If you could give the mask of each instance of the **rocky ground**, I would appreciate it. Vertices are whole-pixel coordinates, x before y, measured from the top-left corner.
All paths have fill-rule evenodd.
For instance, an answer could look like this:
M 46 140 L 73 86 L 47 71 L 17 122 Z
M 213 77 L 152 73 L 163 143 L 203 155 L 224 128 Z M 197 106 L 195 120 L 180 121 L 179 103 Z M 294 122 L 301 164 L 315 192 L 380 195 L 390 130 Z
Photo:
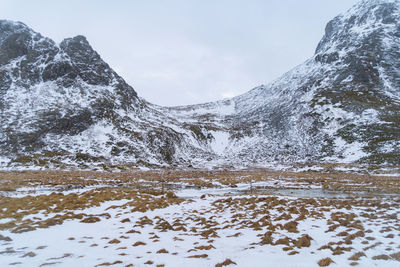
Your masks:
M 329 266 L 395 266 L 400 260 L 400 222 L 400 176 L 397 170 L 377 170 L 362 173 L 342 167 L 297 171 L 248 170 L 236 171 L 135 171 L 114 173 L 71 171 L 40 171 L 0 172 L 0 265 L 35 266 L 69 266 L 76 264 L 83 266 L 234 266 Z

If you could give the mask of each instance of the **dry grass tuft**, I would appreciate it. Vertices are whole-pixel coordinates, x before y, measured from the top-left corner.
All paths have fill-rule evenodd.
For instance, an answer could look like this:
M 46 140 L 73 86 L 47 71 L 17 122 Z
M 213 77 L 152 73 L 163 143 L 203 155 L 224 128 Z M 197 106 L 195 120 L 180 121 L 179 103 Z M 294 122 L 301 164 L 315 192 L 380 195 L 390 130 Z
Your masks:
M 390 256 L 383 254 L 375 256 L 373 256 L 372 259 L 375 260 L 390 260 L 391 258 Z
M 214 249 L 216 248 L 212 245 L 207 245 L 209 246 L 201 246 L 195 247 L 195 249 L 200 250 L 209 250 Z
M 279 239 L 275 242 L 275 245 L 285 245 L 290 246 L 291 241 L 292 240 L 287 237 Z
M 224 261 L 215 265 L 215 267 L 221 267 L 231 265 L 238 265 L 230 259 L 229 258 Z
M 328 266 L 332 263 L 334 263 L 334 262 L 331 258 L 327 257 L 328 258 L 324 258 L 318 261 L 318 265 L 321 266 Z
M 297 230 L 298 222 L 292 221 L 290 221 L 283 225 L 283 229 L 287 230 L 289 232 L 294 233 L 298 233 L 299 231 Z
M 348 258 L 348 260 L 357 261 L 362 257 L 364 256 L 365 258 L 366 254 L 363 252 L 358 252 L 352 255 L 352 256 Z
M 269 231 L 265 233 L 261 241 L 261 244 L 266 245 L 272 245 L 273 243 L 272 234 L 274 234 L 270 231 Z
M 127 230 L 126 234 L 135 234 L 133 233 L 141 234 L 141 232 L 133 229 L 128 231 Z
M 400 261 L 400 252 L 396 252 L 398 253 L 390 254 L 390 255 L 392 258 L 398 261 Z
M 27 253 L 22 256 L 23 258 L 26 257 L 34 257 L 37 255 L 33 252 L 29 252 Z
M 93 216 L 88 216 L 90 217 L 86 217 L 86 218 L 81 220 L 80 222 L 85 223 L 95 223 L 100 221 L 100 218 Z
M 147 244 L 141 241 L 137 241 L 137 242 L 132 245 L 132 246 L 136 247 L 137 246 L 143 246 Z
M 107 262 L 96 265 L 97 266 L 109 266 L 113 265 L 122 264 L 123 262 L 119 260 L 118 260 L 116 261 L 115 261 L 112 263 Z
M 160 254 L 168 254 L 169 252 L 165 249 L 164 248 L 159 250 L 155 253 Z
M 0 241 L 4 241 L 9 242 L 13 240 L 9 237 L 7 236 L 4 236 L 0 234 Z
M 310 247 L 311 243 L 311 240 L 313 240 L 313 238 L 307 234 L 303 234 L 296 242 L 295 240 L 295 246 L 298 248 L 306 247 Z
M 199 254 L 201 255 L 196 255 L 188 256 L 188 258 L 206 258 L 209 256 L 206 254 Z

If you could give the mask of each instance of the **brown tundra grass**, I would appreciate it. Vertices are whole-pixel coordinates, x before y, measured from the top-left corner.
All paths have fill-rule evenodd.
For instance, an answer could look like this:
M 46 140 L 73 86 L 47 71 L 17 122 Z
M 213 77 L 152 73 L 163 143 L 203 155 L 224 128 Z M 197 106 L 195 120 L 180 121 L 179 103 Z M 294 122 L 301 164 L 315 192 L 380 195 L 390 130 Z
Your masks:
M 275 171 L 267 169 L 227 170 L 157 170 L 149 171 L 127 170 L 119 172 L 91 171 L 80 171 L 76 170 L 62 171 L 51 170 L 47 171 L 0 171 L 0 191 L 12 191 L 25 186 L 35 185 L 50 186 L 52 187 L 57 186 L 65 189 L 82 186 L 96 185 L 119 186 L 126 186 L 139 189 L 144 187 L 153 188 L 155 185 L 159 187 L 169 183 L 175 183 L 183 181 L 191 185 L 199 187 L 213 187 L 212 182 L 219 182 L 224 185 L 229 186 L 234 186 L 238 183 L 246 183 L 262 181 L 269 181 L 290 182 L 294 188 L 299 186 L 310 185 L 318 185 L 327 190 L 364 191 L 394 193 L 400 193 L 400 177 L 392 176 L 383 176 L 337 171 L 333 170 L 333 165 L 323 164 L 319 166 L 325 168 L 321 171 L 306 171 L 300 172 L 284 171 Z
M 318 260 L 318 265 L 321 266 L 328 266 L 332 263 L 334 263 L 334 262 L 331 258 L 327 257 L 328 258 L 324 258 L 319 261 Z
M 230 259 L 229 258 L 224 261 L 215 265 L 215 267 L 221 267 L 231 265 L 238 265 Z

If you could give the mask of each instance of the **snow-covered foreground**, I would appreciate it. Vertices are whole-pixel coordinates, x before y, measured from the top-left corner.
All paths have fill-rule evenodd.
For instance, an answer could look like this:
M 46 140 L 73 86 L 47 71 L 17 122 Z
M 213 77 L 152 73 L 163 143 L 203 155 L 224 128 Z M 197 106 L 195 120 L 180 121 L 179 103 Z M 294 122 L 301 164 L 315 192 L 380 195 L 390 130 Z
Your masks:
M 34 196 L 17 194 L 1 198 L 0 241 L 0 265 L 33 266 L 115 266 L 225 266 L 231 264 L 241 266 L 325 266 L 346 266 L 350 265 L 369 266 L 395 266 L 399 264 L 400 231 L 400 195 L 380 195 L 364 197 L 339 195 L 335 197 L 322 195 L 313 198 L 267 194 L 261 192 L 249 194 L 241 191 L 240 186 L 236 188 L 197 190 L 184 188 L 164 193 L 154 190 L 138 190 L 123 188 L 101 188 L 50 194 L 45 191 Z

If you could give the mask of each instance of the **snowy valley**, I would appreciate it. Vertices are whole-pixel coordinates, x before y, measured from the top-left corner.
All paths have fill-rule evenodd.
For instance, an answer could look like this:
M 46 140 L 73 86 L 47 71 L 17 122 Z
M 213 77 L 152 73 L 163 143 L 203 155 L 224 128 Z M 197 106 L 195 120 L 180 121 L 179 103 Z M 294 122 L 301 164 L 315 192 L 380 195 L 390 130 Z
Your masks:
M 313 56 L 271 83 L 259 86 L 239 96 L 210 103 L 171 107 L 158 106 L 147 101 L 106 63 L 83 36 L 68 38 L 58 44 L 20 22 L 0 19 L 0 266 L 283 266 L 398 266 L 400 261 L 400 84 L 400 0 L 362 0 L 329 22 Z

